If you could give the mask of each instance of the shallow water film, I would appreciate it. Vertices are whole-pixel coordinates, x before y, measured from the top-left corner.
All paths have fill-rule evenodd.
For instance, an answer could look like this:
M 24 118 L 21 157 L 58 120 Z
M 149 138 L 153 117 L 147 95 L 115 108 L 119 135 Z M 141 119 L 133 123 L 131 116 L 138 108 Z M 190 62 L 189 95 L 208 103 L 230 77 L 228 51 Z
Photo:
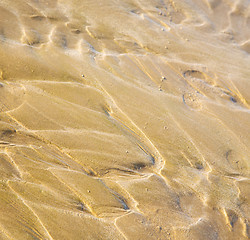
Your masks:
M 0 239 L 23 240 L 30 239 L 63 240 L 108 239 L 149 240 L 153 239 L 170 240 L 242 240 L 250 238 L 249 212 L 250 190 L 249 184 L 250 140 L 250 0 L 0 0 L 0 206 Z

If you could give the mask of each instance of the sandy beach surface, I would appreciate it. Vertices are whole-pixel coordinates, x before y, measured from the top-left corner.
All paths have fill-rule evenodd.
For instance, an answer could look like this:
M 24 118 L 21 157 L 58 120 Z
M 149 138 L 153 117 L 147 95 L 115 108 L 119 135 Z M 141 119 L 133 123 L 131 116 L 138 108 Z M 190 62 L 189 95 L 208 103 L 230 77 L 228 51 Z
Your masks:
M 124 240 L 149 240 L 153 239 L 170 240 L 234 240 L 249 239 L 250 235 L 250 189 L 249 185 L 250 139 L 250 0 L 0 0 L 0 240 L 21 240 L 32 239 L 55 240 Z

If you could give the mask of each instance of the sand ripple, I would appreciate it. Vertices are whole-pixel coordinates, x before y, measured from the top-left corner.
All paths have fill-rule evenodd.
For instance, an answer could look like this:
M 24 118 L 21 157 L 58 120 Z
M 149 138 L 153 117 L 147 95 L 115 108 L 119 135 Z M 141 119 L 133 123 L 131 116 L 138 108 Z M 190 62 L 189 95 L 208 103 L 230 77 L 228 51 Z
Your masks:
M 106 0 L 101 1 L 57 0 L 2 0 L 0 4 L 0 144 L 0 239 L 207 239 L 248 239 L 250 235 L 249 218 L 249 110 L 250 96 L 249 92 L 250 60 L 250 5 L 248 0 L 193 0 L 189 1 L 131 0 L 122 1 Z

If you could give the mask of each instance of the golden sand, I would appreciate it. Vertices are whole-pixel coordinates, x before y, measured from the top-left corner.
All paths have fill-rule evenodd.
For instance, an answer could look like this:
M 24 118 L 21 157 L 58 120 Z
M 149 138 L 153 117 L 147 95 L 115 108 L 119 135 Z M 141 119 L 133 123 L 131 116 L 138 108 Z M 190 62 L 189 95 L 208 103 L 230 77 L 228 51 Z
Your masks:
M 249 186 L 250 126 L 250 4 L 248 0 L 57 0 L 0 0 L 0 173 L 0 239 L 22 240 L 27 239 L 81 240 L 90 239 L 122 239 L 229 240 L 249 239 L 250 235 L 249 214 L 250 190 Z

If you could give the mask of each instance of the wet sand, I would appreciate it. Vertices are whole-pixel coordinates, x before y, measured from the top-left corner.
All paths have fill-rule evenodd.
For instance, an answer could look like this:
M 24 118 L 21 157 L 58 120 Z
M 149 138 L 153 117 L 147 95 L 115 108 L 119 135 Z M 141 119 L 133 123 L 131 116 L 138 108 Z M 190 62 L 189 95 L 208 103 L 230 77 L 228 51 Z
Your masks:
M 249 132 L 250 114 L 249 108 L 250 98 L 250 2 L 246 0 L 101 0 L 1 0 L 0 5 L 0 177 L 0 239 L 59 239 L 126 239 L 227 240 L 246 239 L 250 238 L 249 212 L 249 176 L 250 136 Z

